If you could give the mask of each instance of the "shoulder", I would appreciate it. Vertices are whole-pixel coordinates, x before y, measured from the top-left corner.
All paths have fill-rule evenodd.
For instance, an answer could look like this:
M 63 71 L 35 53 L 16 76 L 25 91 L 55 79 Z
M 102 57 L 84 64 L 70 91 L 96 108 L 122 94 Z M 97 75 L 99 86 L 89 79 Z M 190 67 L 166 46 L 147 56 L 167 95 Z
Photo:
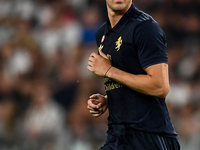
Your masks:
M 104 34 L 106 26 L 106 22 L 104 22 L 99 28 L 96 33 L 96 39 L 98 42 L 98 39 L 102 38 L 102 37 Z
M 133 20 L 134 19 L 139 23 L 144 22 L 149 20 L 153 20 L 152 16 L 151 16 L 148 14 L 136 8 L 132 16 Z
M 132 13 L 131 21 L 132 26 L 134 26 L 134 29 L 132 33 L 133 34 L 132 36 L 135 44 L 139 42 L 142 42 L 143 40 L 148 41 L 148 40 L 152 41 L 158 39 L 164 42 L 165 44 L 166 40 L 165 34 L 164 32 L 160 26 L 154 19 L 152 16 L 136 8 L 133 14 Z
M 130 19 L 126 27 L 126 30 L 130 30 L 131 37 L 132 37 L 135 42 L 136 39 L 140 40 L 142 37 L 140 36 L 148 36 L 146 37 L 154 36 L 152 37 L 163 36 L 165 39 L 165 35 L 162 29 L 158 23 L 156 22 L 152 16 L 136 8 L 135 9 L 132 14 Z
M 156 22 L 152 16 L 136 8 L 135 11 L 132 16 L 132 21 L 135 22 L 135 30 L 136 32 L 139 31 L 141 32 L 142 30 L 145 34 L 145 32 L 149 33 L 147 32 L 155 32 L 159 33 L 159 32 L 163 34 L 163 31 L 159 24 Z

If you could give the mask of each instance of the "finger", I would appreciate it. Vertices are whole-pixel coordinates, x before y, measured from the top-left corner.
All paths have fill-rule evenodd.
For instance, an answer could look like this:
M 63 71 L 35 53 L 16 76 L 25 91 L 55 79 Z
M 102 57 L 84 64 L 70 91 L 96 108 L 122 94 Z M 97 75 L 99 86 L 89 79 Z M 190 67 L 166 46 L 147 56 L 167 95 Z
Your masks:
M 88 106 L 94 109 L 97 109 L 97 105 L 99 105 L 94 103 L 95 102 L 91 102 L 94 101 L 90 99 L 89 101 L 88 99 Z
M 88 66 L 87 69 L 92 72 L 92 66 Z
M 90 110 L 98 110 L 94 108 L 93 108 L 88 105 L 87 108 Z
M 98 57 L 98 54 L 97 54 L 93 52 L 93 53 L 89 56 L 94 58 Z
M 89 69 L 91 71 L 92 66 L 90 65 L 88 65 L 87 69 Z
M 89 61 L 93 62 L 95 59 L 94 57 L 89 57 Z
M 92 62 L 88 61 L 88 64 L 91 68 L 92 66 Z
M 92 116 L 97 117 L 98 117 L 102 114 L 92 114 Z
M 101 102 L 97 99 L 90 99 L 93 104 L 97 106 L 99 106 L 97 105 Z
M 93 108 L 88 105 L 87 107 L 89 111 L 97 111 L 102 112 L 103 111 L 103 107 L 95 108 Z
M 98 109 L 102 107 L 102 103 L 98 103 L 100 104 L 97 104 L 97 107 Z
M 103 112 L 103 107 L 101 107 L 99 108 L 98 109 L 99 112 Z
M 92 114 L 100 114 L 100 111 L 89 110 L 91 111 L 88 111 Z
M 100 113 L 91 113 L 91 115 L 95 117 L 100 117 L 98 116 L 102 115 L 102 112 L 98 112 Z
M 94 94 L 89 97 L 92 103 L 95 104 L 97 109 L 103 106 L 102 105 L 102 104 L 98 99 L 100 95 L 101 94 Z
M 101 112 L 97 112 L 99 113 L 90 113 L 93 115 L 91 116 L 98 117 L 104 113 Z
M 100 94 L 94 94 L 92 95 L 88 98 L 94 99 L 98 99 L 98 98 Z
M 89 58 L 94 58 L 94 57 L 93 53 L 92 53 Z
M 106 59 L 108 59 L 108 57 L 101 51 L 103 50 L 99 50 L 99 52 L 100 56 L 101 56 Z

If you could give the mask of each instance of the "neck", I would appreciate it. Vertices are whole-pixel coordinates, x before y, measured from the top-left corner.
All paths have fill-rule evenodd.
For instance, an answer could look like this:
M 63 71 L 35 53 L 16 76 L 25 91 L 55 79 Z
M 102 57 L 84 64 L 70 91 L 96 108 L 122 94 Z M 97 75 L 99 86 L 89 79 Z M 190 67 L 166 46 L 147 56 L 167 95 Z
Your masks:
M 107 6 L 108 14 L 108 16 L 111 26 L 112 29 L 119 21 L 128 10 L 130 8 L 131 4 L 130 5 L 130 6 L 123 10 L 118 11 L 114 11 Z
M 111 13 L 108 13 L 108 17 L 110 21 L 111 27 L 112 28 L 116 25 L 123 16 L 125 14 L 117 14 L 113 12 L 109 12 Z

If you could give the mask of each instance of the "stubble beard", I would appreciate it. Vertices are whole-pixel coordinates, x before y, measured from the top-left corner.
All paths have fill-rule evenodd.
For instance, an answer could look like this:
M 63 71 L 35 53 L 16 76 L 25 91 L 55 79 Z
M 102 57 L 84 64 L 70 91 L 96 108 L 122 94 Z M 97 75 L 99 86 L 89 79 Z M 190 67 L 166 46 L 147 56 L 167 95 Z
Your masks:
M 109 8 L 113 13 L 118 14 L 123 14 L 128 10 L 129 6 L 127 3 L 127 5 L 124 3 L 119 4 L 121 3 L 116 4 L 118 3 L 112 5 L 112 4 L 107 3 L 108 10 Z

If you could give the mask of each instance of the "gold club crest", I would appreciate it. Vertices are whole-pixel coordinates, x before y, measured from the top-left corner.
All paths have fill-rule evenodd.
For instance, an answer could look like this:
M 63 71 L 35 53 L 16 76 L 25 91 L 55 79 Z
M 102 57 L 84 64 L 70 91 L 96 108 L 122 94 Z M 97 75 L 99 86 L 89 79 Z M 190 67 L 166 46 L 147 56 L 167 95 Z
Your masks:
M 99 52 L 100 51 L 102 50 L 104 46 L 101 44 L 98 48 Z
M 115 50 L 116 48 L 118 52 L 119 51 L 122 44 L 122 40 L 123 42 L 121 35 L 116 42 L 115 41 L 116 45 Z

